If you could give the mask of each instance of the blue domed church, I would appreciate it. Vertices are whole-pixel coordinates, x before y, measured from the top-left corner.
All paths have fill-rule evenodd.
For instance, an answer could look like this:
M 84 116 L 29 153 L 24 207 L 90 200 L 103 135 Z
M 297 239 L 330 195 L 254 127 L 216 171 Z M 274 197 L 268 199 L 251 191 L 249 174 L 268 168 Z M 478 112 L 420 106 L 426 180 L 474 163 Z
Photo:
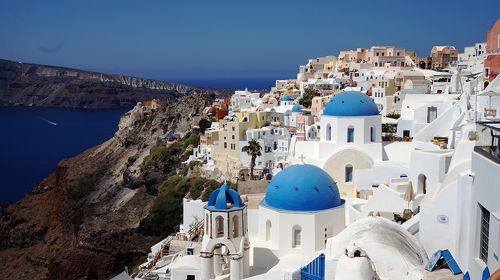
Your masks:
M 345 228 L 345 221 L 344 201 L 340 198 L 340 194 L 336 183 L 333 178 L 320 168 L 309 164 L 295 164 L 287 167 L 274 176 L 267 188 L 266 194 L 259 207 L 258 230 L 258 239 L 262 247 L 271 248 L 273 254 L 278 257 L 293 254 L 298 254 L 304 256 L 316 256 L 318 251 L 324 249 L 327 240 Z M 254 265 L 259 266 L 259 260 L 254 258 Z
M 356 170 L 371 169 L 375 162 L 382 160 L 381 116 L 376 105 L 372 99 L 364 93 L 356 91 L 344 91 L 331 98 L 321 114 L 319 122 L 320 132 L 320 141 L 296 141 L 292 162 L 296 163 L 304 161 L 322 168 L 335 179 L 343 197 L 356 197 L 356 190 L 353 184 L 356 179 Z

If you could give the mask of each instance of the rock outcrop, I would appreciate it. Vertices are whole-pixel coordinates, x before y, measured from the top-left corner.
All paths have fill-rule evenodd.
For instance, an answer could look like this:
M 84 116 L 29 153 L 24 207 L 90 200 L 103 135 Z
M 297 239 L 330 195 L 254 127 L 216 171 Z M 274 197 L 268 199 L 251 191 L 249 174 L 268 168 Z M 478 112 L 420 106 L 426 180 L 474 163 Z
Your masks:
M 231 91 L 195 87 L 179 84 L 113 74 L 107 74 L 60 67 L 17 62 L 0 59 L 0 106 L 38 106 L 80 108 L 106 108 L 131 107 L 139 101 L 158 99 L 162 100 L 172 97 L 176 97 L 193 94 L 208 94 L 227 95 Z
M 206 105 L 213 100 L 214 95 L 199 94 L 182 97 L 173 101 L 161 102 L 155 111 L 139 104 L 122 117 L 118 130 L 113 138 L 72 158 L 61 161 L 54 172 L 45 179 L 25 197 L 17 203 L 0 208 L 0 270 L 4 279 L 105 279 L 123 270 L 125 266 L 131 267 L 143 260 L 149 251 L 149 247 L 161 238 L 151 221 L 150 212 L 156 197 L 154 191 L 158 180 L 142 180 L 145 176 L 141 165 L 151 148 L 161 141 L 167 131 L 172 130 L 182 133 L 189 129 L 191 117 L 200 113 Z

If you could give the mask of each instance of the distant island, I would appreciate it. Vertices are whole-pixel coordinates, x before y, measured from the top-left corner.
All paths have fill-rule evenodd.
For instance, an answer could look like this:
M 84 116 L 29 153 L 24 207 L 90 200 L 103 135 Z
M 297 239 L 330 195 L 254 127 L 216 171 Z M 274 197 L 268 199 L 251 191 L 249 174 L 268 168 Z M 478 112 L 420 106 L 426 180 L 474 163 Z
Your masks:
M 109 108 L 132 107 L 138 102 L 155 99 L 164 100 L 170 98 L 193 94 L 221 94 L 226 95 L 230 94 L 231 90 L 196 87 L 180 84 L 114 74 L 101 73 L 62 67 L 11 61 L 0 59 L 0 106 L 33 106 L 75 108 Z

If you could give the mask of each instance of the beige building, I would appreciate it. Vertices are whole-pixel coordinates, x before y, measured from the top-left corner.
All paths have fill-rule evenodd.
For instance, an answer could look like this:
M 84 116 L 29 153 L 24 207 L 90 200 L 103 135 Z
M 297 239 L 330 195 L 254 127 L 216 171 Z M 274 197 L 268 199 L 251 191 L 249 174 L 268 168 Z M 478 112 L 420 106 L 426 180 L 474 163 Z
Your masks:
M 206 130 L 204 134 L 200 136 L 200 145 L 213 145 L 218 143 L 219 139 L 219 131 L 217 130 Z
M 434 46 L 431 51 L 432 67 L 434 69 L 440 70 L 445 68 L 451 63 L 458 60 L 458 52 L 455 48 L 454 46 Z
M 319 57 L 314 59 L 310 59 L 306 65 L 301 65 L 299 68 L 299 72 L 297 78 L 298 81 L 306 81 L 310 79 L 322 79 L 327 78 L 332 69 L 328 69 L 328 67 L 332 67 L 336 64 L 337 58 L 334 56 L 326 56 L 324 57 Z M 325 71 L 325 67 L 326 69 L 328 71 Z
M 218 135 L 218 143 L 214 145 L 213 156 L 216 168 L 217 168 L 225 173 L 228 166 L 230 167 L 230 173 L 234 176 L 236 176 L 241 165 L 240 158 L 240 153 L 242 148 L 241 143 L 245 143 L 246 139 L 246 131 L 249 129 L 261 128 L 265 126 L 267 121 L 267 112 L 261 111 L 245 111 L 241 112 L 237 112 L 235 116 L 234 120 L 220 120 L 220 129 Z
M 386 115 L 389 113 L 397 111 L 396 106 L 400 100 L 396 93 L 397 93 L 395 79 L 395 75 L 386 74 L 377 77 L 371 81 L 371 94 L 374 101 L 378 109 L 382 115 Z
M 319 116 L 322 111 L 325 107 L 326 105 L 332 97 L 334 95 L 330 95 L 326 96 L 317 96 L 312 98 L 311 107 L 311 111 L 312 115 Z
M 407 80 L 414 80 L 412 81 L 419 80 L 425 80 L 425 76 L 424 75 L 421 71 L 407 70 L 403 70 L 398 72 L 395 76 L 395 83 L 396 91 L 400 91 L 403 87 Z
M 372 63 L 376 67 L 384 67 L 388 64 L 395 67 L 400 67 L 409 66 L 406 62 L 406 53 L 404 48 L 399 48 L 392 46 L 374 46 L 369 49 L 368 62 Z
M 377 97 L 392 96 L 394 95 L 396 91 L 395 80 L 394 76 L 385 75 L 381 75 L 371 80 L 372 97 Z

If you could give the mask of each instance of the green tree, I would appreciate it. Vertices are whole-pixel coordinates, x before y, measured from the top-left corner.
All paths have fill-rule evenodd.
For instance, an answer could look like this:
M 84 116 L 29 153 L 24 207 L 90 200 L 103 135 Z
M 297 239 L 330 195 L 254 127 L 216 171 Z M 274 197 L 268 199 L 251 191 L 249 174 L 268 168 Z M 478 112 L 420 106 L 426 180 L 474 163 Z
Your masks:
M 203 134 L 208 127 L 209 129 L 211 125 L 211 121 L 207 119 L 204 118 L 200 120 L 198 124 L 199 129 L 202 134 Z
M 253 173 L 255 165 L 255 161 L 258 156 L 261 156 L 261 150 L 262 148 L 258 142 L 254 139 L 253 139 L 247 143 L 249 144 L 245 146 L 242 148 L 242 151 L 247 153 L 251 157 L 250 172 L 250 176 L 252 180 L 254 178 Z
M 312 103 L 312 98 L 318 95 L 318 92 L 311 88 L 306 88 L 304 91 L 304 93 L 300 99 L 299 100 L 299 104 L 307 108 L 310 108 Z
M 386 117 L 394 119 L 398 119 L 400 118 L 400 114 L 399 114 L 395 112 L 390 112 L 392 113 L 388 113 L 386 116 Z

